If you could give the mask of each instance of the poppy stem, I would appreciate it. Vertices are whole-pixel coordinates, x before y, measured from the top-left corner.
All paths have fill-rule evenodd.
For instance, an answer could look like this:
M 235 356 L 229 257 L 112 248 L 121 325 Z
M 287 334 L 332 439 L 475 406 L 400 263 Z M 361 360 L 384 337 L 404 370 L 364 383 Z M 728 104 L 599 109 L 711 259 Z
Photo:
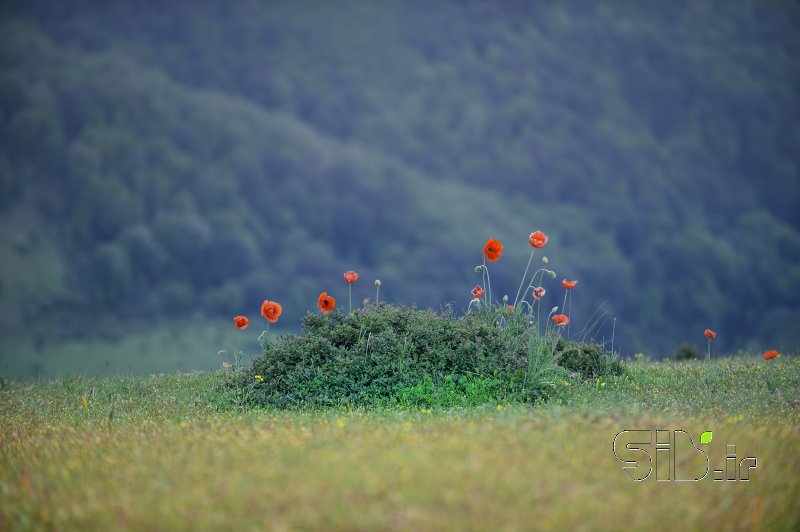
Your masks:
M 573 303 L 572 299 L 572 292 L 570 289 L 569 294 L 569 303 L 570 313 L 566 315 L 570 316 L 573 315 L 572 310 Z M 567 338 L 571 337 L 570 336 L 570 331 L 571 323 L 572 319 L 567 325 Z
M 348 287 L 349 305 L 349 313 L 352 313 L 352 283 L 348 283 Z
M 484 301 L 485 303 L 488 296 L 488 289 L 486 279 L 487 274 L 486 259 L 484 254 L 483 258 L 482 277 L 482 287 L 481 287 L 484 292 Z M 486 314 L 488 320 L 488 306 L 485 307 L 487 307 Z
M 376 306 L 379 302 L 379 294 L 380 286 L 376 286 L 376 301 L 375 299 Z
M 233 352 L 233 359 L 236 366 L 236 371 L 242 369 L 242 352 L 239 348 L 239 335 L 242 333 L 237 328 L 236 333 L 236 351 Z
M 535 247 L 531 252 L 528 263 L 527 264 L 517 293 L 515 297 L 514 303 L 514 307 L 516 308 L 520 292 L 525 281 L 526 280 L 528 271 L 534 255 Z
M 537 332 L 540 331 L 540 322 L 541 304 L 541 300 L 540 298 L 537 302 Z M 541 270 L 540 281 L 539 285 L 540 287 L 543 281 L 544 270 Z M 527 295 L 527 291 L 526 289 L 526 293 Z M 545 333 L 546 335 L 546 330 Z
M 614 315 L 613 322 L 612 331 L 611 350 L 612 354 L 614 351 L 615 329 L 617 319 Z
M 707 361 L 711 359 L 711 339 L 708 339 L 707 341 L 708 345 L 707 350 Z
M 484 257 L 484 269 L 486 273 L 487 283 L 488 289 L 487 293 L 488 299 L 488 303 L 487 307 L 490 309 L 493 302 L 492 295 L 490 276 L 488 270 L 488 269 L 485 264 L 486 259 Z
M 529 292 L 535 285 L 535 275 L 541 272 L 540 277 L 540 281 L 538 285 L 540 287 L 543 280 L 543 276 L 546 270 L 543 268 L 534 272 L 532 276 L 530 284 L 526 288 L 522 295 L 522 298 L 519 303 L 521 303 L 526 300 Z

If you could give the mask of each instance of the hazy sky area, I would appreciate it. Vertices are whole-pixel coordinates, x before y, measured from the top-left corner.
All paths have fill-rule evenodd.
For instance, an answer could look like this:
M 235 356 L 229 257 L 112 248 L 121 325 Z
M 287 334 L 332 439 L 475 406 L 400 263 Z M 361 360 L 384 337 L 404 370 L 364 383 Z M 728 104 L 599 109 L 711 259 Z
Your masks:
M 571 332 L 609 340 L 613 330 L 623 355 L 671 356 L 685 342 L 705 351 L 704 328 L 718 331 L 713 350 L 720 354 L 756 349 L 797 350 L 800 334 L 800 4 L 788 1 L 568 2 L 333 2 L 287 1 L 255 2 L 35 1 L 0 2 L 0 376 L 115 367 L 135 371 L 205 368 L 232 333 L 231 316 L 246 313 L 254 323 L 251 345 L 265 324 L 258 311 L 263 299 L 280 301 L 284 310 L 277 330 L 296 330 L 323 290 L 346 303 L 345 270 L 361 273 L 352 295 L 356 304 L 375 295 L 374 279 L 382 279 L 381 300 L 465 312 L 487 238 L 503 242 L 503 257 L 490 267 L 495 298 L 515 294 L 531 250 L 527 235 L 542 229 L 550 242 L 533 256 L 536 269 L 545 254 L 558 278 L 544 280 L 547 307 L 563 304 L 562 278 L 574 279 Z M 160 351 L 181 352 L 180 362 L 165 364 Z

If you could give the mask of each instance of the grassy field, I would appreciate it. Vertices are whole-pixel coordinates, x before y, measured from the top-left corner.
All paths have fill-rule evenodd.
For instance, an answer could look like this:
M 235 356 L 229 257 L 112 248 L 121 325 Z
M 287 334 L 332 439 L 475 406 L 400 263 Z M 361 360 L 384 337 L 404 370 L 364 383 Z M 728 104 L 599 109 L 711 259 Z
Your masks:
M 593 383 L 560 382 L 550 402 L 533 406 L 493 404 L 467 409 L 332 411 L 237 411 L 214 394 L 218 372 L 100 379 L 70 378 L 32 383 L 5 383 L 0 391 L 0 529 L 195 529 L 377 529 L 526 529 L 530 528 L 627 529 L 677 527 L 798 530 L 800 522 L 797 504 L 800 488 L 800 361 L 793 357 L 770 361 L 740 359 L 688 364 L 632 363 L 625 377 L 609 378 L 602 388 Z M 710 476 L 699 482 L 633 482 L 611 450 L 615 436 L 624 429 L 681 429 L 692 435 L 697 446 L 701 432 L 713 431 L 713 440 L 705 446 L 712 470 L 723 465 L 727 444 L 736 444 L 738 459 L 753 455 L 759 460 L 749 482 L 714 482 Z

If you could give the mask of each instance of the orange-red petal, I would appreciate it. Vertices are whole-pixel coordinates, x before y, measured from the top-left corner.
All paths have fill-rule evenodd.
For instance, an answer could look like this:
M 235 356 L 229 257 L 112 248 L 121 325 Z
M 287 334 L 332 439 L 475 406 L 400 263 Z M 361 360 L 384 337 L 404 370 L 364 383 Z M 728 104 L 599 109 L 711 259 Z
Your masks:
M 318 298 L 318 306 L 321 312 L 328 313 L 334 310 L 336 304 L 335 299 L 327 294 L 327 292 L 322 292 Z
M 486 256 L 488 261 L 493 262 L 499 260 L 502 254 L 503 249 L 503 245 L 496 239 L 490 238 L 486 243 L 483 251 Z
M 531 233 L 529 237 L 529 243 L 535 248 L 541 248 L 545 246 L 549 240 L 547 236 L 541 231 L 536 231 Z

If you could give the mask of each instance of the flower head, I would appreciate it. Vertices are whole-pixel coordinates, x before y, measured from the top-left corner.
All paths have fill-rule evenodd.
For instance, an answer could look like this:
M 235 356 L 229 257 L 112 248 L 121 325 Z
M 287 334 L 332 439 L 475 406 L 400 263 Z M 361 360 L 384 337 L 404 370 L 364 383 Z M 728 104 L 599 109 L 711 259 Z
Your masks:
M 773 350 L 766 351 L 763 355 L 764 360 L 770 360 L 777 357 L 781 357 L 778 351 L 773 349 Z
M 258 375 L 258 374 L 254 376 L 255 379 L 262 383 L 263 383 L 265 379 L 264 378 L 262 375 Z
M 565 326 L 570 323 L 568 322 L 570 321 L 568 317 L 564 314 L 558 314 L 551 317 L 555 325 Z
M 512 312 L 514 311 L 514 307 L 512 305 L 508 305 L 507 308 L 508 311 Z
M 709 329 L 705 329 L 704 334 L 705 337 L 709 340 L 713 340 L 717 337 L 717 333 Z
M 353 283 L 357 280 L 359 276 L 356 272 L 352 271 L 348 271 L 344 273 L 344 277 L 345 281 L 349 284 Z
M 318 306 L 321 312 L 325 313 L 329 313 L 334 309 L 336 304 L 335 299 L 327 294 L 327 292 L 322 292 L 318 298 Z
M 529 237 L 529 241 L 531 245 L 535 248 L 541 248 L 545 246 L 548 241 L 548 237 L 541 231 L 536 231 L 531 233 Z
M 487 256 L 487 260 L 491 262 L 498 261 L 502 254 L 503 248 L 502 244 L 496 239 L 490 238 L 486 243 L 484 247 L 483 253 Z
M 379 279 L 376 279 L 374 283 L 376 288 L 380 288 L 382 283 L 381 282 Z
M 566 280 L 568 279 L 563 279 L 562 282 L 562 286 L 566 289 L 571 289 L 575 287 L 578 282 L 577 280 L 571 281 Z
M 485 293 L 483 289 L 479 286 L 481 285 L 477 285 L 472 289 L 471 294 L 473 298 L 473 299 L 477 299 L 483 297 Z
M 273 301 L 265 300 L 262 304 L 261 309 L 261 313 L 264 318 L 270 323 L 276 323 L 278 319 L 282 312 L 282 306 L 278 303 Z
M 538 287 L 533 290 L 532 294 L 534 298 L 538 301 L 542 299 L 542 297 L 546 294 L 546 290 L 542 287 Z
M 233 319 L 235 325 L 238 330 L 242 330 L 246 328 L 249 324 L 249 319 L 245 316 L 240 316 L 242 315 L 238 316 L 235 316 Z

